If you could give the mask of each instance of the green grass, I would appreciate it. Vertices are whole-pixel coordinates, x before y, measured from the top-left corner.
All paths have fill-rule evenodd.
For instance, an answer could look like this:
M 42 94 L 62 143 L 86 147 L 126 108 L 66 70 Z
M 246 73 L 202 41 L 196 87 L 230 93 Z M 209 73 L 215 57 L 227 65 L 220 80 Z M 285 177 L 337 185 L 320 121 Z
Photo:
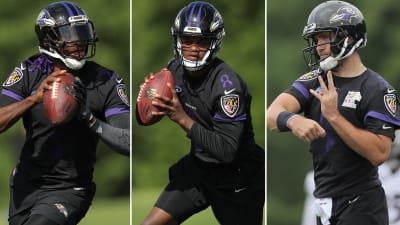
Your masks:
M 130 225 L 130 204 L 129 197 L 124 198 L 113 198 L 105 199 L 95 198 L 91 207 L 86 215 L 79 224 L 80 225 Z M 7 218 L 7 209 L 0 209 L 0 225 L 8 225 Z
M 130 203 L 129 196 L 125 198 L 117 199 L 103 199 L 95 198 L 93 203 L 91 207 L 86 215 L 79 224 L 80 225 L 129 225 L 130 223 Z
M 162 188 L 158 189 L 140 189 L 134 188 L 133 192 L 132 201 L 132 225 L 139 225 L 146 216 L 151 209 L 159 194 L 162 190 Z M 210 208 L 206 209 L 206 210 L 194 215 L 187 220 L 181 225 L 219 225 L 215 218 Z

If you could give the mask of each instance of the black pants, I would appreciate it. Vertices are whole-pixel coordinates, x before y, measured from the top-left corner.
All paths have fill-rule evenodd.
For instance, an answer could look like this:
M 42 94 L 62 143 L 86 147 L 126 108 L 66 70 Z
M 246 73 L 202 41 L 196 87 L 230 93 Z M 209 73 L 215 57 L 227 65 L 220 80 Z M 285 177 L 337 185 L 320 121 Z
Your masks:
M 264 166 L 261 164 L 250 168 L 245 165 L 238 167 L 211 166 L 200 163 L 192 156 L 186 156 L 170 168 L 170 182 L 160 196 L 155 205 L 172 215 L 180 224 L 192 215 L 205 209 L 211 205 L 214 214 L 220 224 L 225 225 L 262 225 L 264 203 L 265 199 L 265 179 Z M 252 173 L 251 177 L 246 173 Z
M 9 214 L 9 225 L 36 225 L 38 220 L 45 224 L 70 225 L 75 225 L 84 217 L 90 206 L 95 193 L 95 186 L 92 185 L 88 187 L 75 189 L 74 188 L 59 190 L 17 190 L 12 187 L 11 192 Z
M 351 196 L 344 196 L 333 198 L 333 202 L 332 215 L 330 221 L 332 225 L 388 225 L 388 211 L 385 193 L 383 188 L 380 186 L 373 189 L 358 193 Z M 318 225 L 322 225 L 319 219 L 318 220 Z

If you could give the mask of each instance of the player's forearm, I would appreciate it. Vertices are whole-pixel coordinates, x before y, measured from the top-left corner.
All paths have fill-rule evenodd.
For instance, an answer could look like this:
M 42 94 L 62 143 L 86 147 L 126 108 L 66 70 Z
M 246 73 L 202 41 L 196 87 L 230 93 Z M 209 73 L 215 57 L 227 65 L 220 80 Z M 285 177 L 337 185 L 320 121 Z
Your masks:
M 26 111 L 32 107 L 37 104 L 35 100 L 31 95 L 30 97 L 24 99 L 24 100 L 5 106 L 0 108 L 0 133 L 5 131 L 13 125 Z
M 329 122 L 336 132 L 348 146 L 360 155 L 369 160 L 373 165 L 377 166 L 381 164 L 388 159 L 390 151 L 391 142 L 390 138 L 382 135 L 378 135 L 366 130 L 362 129 L 356 127 L 344 118 L 343 116 L 339 115 L 333 119 L 329 120 Z
M 186 113 L 185 116 L 178 120 L 177 122 L 182 129 L 187 133 L 192 129 L 194 122 Z
M 271 130 L 279 131 L 277 121 L 279 114 L 284 111 L 290 112 L 297 113 L 300 111 L 300 105 L 298 101 L 292 96 L 286 93 L 282 93 L 274 100 L 268 108 L 267 111 L 267 127 Z
M 130 154 L 130 131 L 129 129 L 125 129 L 114 127 L 106 123 L 99 120 L 96 120 L 95 124 L 90 128 L 100 137 L 101 141 L 102 140 L 113 150 L 123 155 L 129 156 Z
M 237 152 L 239 148 L 239 142 L 238 140 L 240 135 L 239 131 L 241 131 L 244 126 L 240 123 L 236 123 L 236 126 L 241 126 L 233 129 L 225 129 L 225 133 L 221 132 L 213 131 L 208 130 L 199 124 L 194 122 L 192 129 L 188 134 L 188 137 L 197 145 L 212 155 L 218 160 L 225 163 L 231 163 L 235 158 Z

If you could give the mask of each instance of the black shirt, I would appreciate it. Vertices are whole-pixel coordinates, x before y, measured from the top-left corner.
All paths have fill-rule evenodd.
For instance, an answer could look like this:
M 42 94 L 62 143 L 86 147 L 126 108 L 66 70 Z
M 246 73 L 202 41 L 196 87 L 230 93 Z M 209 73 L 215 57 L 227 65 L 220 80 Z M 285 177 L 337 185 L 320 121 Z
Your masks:
M 20 160 L 14 172 L 13 185 L 22 187 L 28 184 L 43 188 L 61 188 L 84 185 L 92 183 L 94 165 L 96 160 L 96 147 L 98 143 L 98 137 L 87 126 L 76 118 L 65 124 L 54 126 L 47 118 L 44 111 L 43 104 L 37 104 L 23 114 L 23 123 L 26 130 L 26 140 L 21 151 Z M 123 82 L 119 75 L 89 60 L 78 74 L 86 88 L 89 107 L 95 117 L 101 120 L 106 121 L 115 116 L 130 112 L 128 100 Z M 21 63 L 11 74 L 3 84 L 3 88 L 0 98 L 0 105 L 4 106 L 21 100 L 33 94 L 42 82 L 53 70 L 53 65 L 51 59 L 43 53 L 33 56 Z
M 253 157 L 259 153 L 260 149 L 255 143 L 250 111 L 251 100 L 251 96 L 245 83 L 234 70 L 220 59 L 216 59 L 206 70 L 208 71 L 198 76 L 190 76 L 188 71 L 176 60 L 171 61 L 168 68 L 174 76 L 176 90 L 182 105 L 187 114 L 195 121 L 191 130 L 187 135 L 191 140 L 191 153 L 204 162 L 213 163 L 230 163 L 242 160 L 247 157 Z M 264 159 L 259 159 L 260 163 Z
M 320 75 L 318 71 L 312 71 L 296 80 L 290 88 L 285 92 L 294 96 L 299 102 L 305 117 L 312 119 L 319 123 L 326 130 L 326 137 L 315 140 L 311 143 L 310 150 L 313 156 L 314 175 L 316 187 L 314 194 L 318 198 L 344 195 L 371 188 L 380 185 L 377 172 L 377 167 L 372 164 L 365 158 L 358 154 L 348 146 L 344 142 L 335 131 L 321 113 L 321 108 L 320 101 L 309 92 L 309 88 L 318 91 L 322 91 L 317 76 L 321 75 L 327 84 L 326 72 Z M 393 139 L 395 126 L 399 121 L 395 119 L 397 108 L 397 99 L 396 92 L 391 85 L 378 74 L 369 69 L 359 76 L 348 78 L 344 78 L 333 76 L 333 80 L 337 89 L 338 97 L 338 108 L 340 113 L 344 117 L 356 127 L 367 130 L 373 133 L 387 136 Z

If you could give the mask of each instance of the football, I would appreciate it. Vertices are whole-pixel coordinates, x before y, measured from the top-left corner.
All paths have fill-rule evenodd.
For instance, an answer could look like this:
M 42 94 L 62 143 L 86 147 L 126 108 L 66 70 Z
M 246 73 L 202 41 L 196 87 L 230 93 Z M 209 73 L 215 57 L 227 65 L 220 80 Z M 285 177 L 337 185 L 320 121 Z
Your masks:
M 157 101 L 154 95 L 158 94 L 161 96 L 165 96 L 172 99 L 172 93 L 166 83 L 170 83 L 173 88 L 174 86 L 174 79 L 172 73 L 167 69 L 165 68 L 160 71 L 154 74 L 152 78 L 141 86 L 139 94 L 137 100 L 137 110 L 136 110 L 138 118 L 140 124 L 145 125 L 151 125 L 161 120 L 162 116 L 156 116 L 152 115 L 152 111 L 157 112 L 160 110 L 157 107 L 152 105 L 152 101 Z
M 73 84 L 75 79 L 73 75 L 69 73 L 66 73 L 57 77 L 61 78 L 60 82 L 52 82 L 52 90 L 48 90 L 44 92 L 43 101 L 45 112 L 48 118 L 53 124 L 57 125 L 62 124 L 67 122 L 74 117 L 77 112 L 79 105 L 77 101 L 73 96 L 74 92 Z

